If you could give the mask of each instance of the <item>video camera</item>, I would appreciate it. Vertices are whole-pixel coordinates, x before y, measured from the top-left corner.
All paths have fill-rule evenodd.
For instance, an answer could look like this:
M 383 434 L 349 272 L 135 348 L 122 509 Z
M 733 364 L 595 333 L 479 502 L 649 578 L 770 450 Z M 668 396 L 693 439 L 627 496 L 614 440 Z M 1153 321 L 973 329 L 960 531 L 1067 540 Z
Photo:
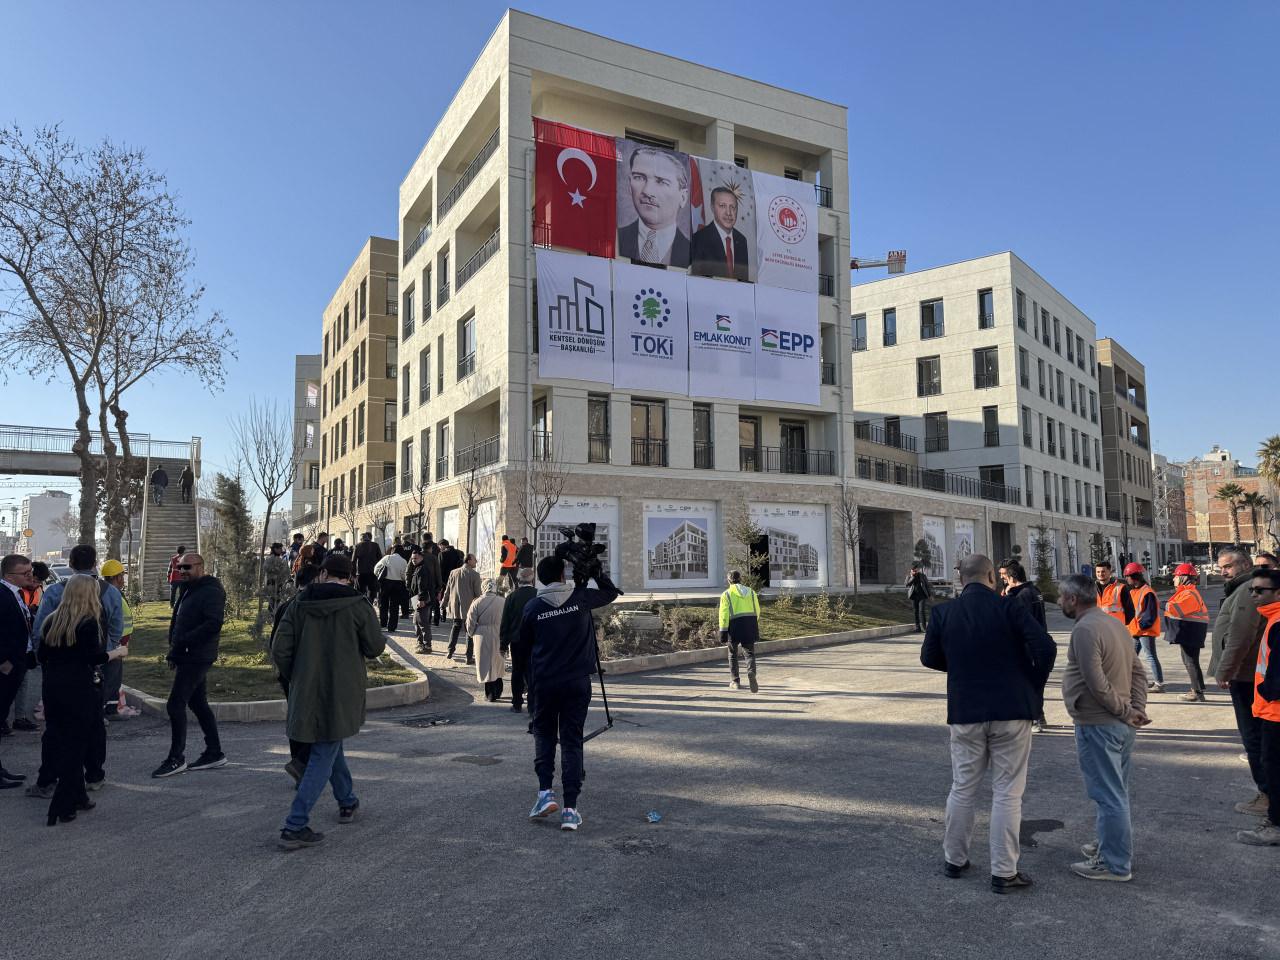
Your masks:
M 572 527 L 562 527 L 558 530 L 566 539 L 555 548 L 555 556 L 573 568 L 573 580 L 576 586 L 583 587 L 590 580 L 595 579 L 599 583 L 607 578 L 601 559 L 607 548 L 606 544 L 594 543 L 596 524 L 584 522 Z

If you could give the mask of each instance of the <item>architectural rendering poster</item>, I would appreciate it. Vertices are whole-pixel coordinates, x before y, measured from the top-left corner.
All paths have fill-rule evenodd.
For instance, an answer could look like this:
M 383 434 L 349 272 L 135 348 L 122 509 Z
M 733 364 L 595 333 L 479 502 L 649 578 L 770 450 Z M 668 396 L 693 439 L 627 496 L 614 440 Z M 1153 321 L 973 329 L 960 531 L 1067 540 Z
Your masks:
M 691 215 L 690 210 L 690 159 L 687 154 L 618 138 L 616 201 L 617 242 L 616 253 L 619 258 L 660 266 L 688 267 L 690 262 Z
M 681 273 L 617 262 L 613 269 L 614 337 L 613 384 L 620 389 L 633 389 L 684 394 L 689 393 L 688 356 L 689 341 L 686 290 L 687 276 Z
M 948 563 L 948 556 L 946 544 L 945 520 L 941 517 L 925 515 L 922 517 L 923 529 L 922 538 L 927 546 L 927 556 L 920 557 L 924 564 L 923 569 L 928 578 L 944 581 L 950 579 L 951 573 Z
M 975 552 L 975 524 L 973 520 L 969 519 L 956 518 L 953 522 L 954 534 L 954 546 L 953 567 L 958 566 L 970 555 Z M 997 563 L 1004 558 L 994 558 Z
M 706 501 L 688 502 L 644 501 L 643 510 L 645 563 L 644 572 L 644 586 L 649 588 L 717 586 L 719 582 L 711 571 L 711 558 L 717 555 L 717 523 L 716 503 Z
M 756 317 L 759 330 L 755 355 L 756 399 L 817 405 L 820 401 L 820 344 L 817 293 L 804 293 L 756 284 Z
M 483 579 L 496 576 L 498 569 L 498 552 L 497 543 L 503 531 L 497 530 L 497 500 L 489 499 L 477 504 L 476 513 L 468 534 L 468 552 L 474 553 L 477 559 L 477 570 Z
M 444 539 L 454 546 L 463 549 L 459 543 L 459 512 L 456 506 L 440 509 L 437 540 Z
M 758 333 L 755 311 L 755 292 L 751 286 L 689 276 L 687 280 L 689 338 L 689 371 L 690 393 L 697 396 L 745 400 L 755 400 L 755 345 Z
M 692 275 L 748 281 L 755 279 L 756 217 L 753 181 L 750 173 L 736 164 L 691 156 L 691 271 Z
M 749 504 L 751 518 L 768 538 L 770 587 L 804 587 L 825 586 L 828 582 L 828 552 L 827 545 L 829 526 L 825 504 L 762 503 Z
M 1038 558 L 1036 546 L 1039 535 L 1035 529 L 1028 529 L 1028 551 L 1024 565 L 1030 580 L 1035 581 L 1038 576 Z M 1045 532 L 1044 539 L 1047 550 L 1046 559 L 1051 576 L 1058 576 L 1057 539 L 1056 531 L 1050 529 Z
M 757 172 L 753 176 L 757 225 L 757 266 L 753 275 L 756 283 L 806 292 L 815 292 L 818 287 L 819 246 L 818 241 L 818 210 L 813 183 Z
M 574 527 L 579 523 L 590 522 L 597 524 L 595 542 L 604 544 L 608 547 L 601 560 L 616 583 L 620 578 L 620 554 L 617 548 L 617 538 L 619 534 L 619 507 L 617 498 L 588 497 L 565 494 L 553 508 L 545 522 L 539 529 L 535 546 L 537 558 L 553 555 L 557 546 L 567 540 L 560 532 L 561 527 Z M 565 574 L 571 578 L 571 569 Z
M 536 255 L 538 286 L 539 376 L 543 378 L 566 378 L 611 383 L 613 379 L 613 331 L 610 261 L 602 258 L 538 249 Z

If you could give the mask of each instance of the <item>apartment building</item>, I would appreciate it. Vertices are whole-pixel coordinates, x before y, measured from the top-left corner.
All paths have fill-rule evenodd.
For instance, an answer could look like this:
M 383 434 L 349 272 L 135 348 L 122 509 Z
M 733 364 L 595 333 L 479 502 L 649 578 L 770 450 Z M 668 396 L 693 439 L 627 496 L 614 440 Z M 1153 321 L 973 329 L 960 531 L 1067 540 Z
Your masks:
M 291 492 L 290 517 L 289 522 L 290 532 L 304 531 L 319 523 L 319 505 L 321 481 L 320 466 L 320 451 L 321 354 L 303 355 L 295 355 L 295 386 L 293 400 L 293 435 L 301 453 Z
M 1098 379 L 1102 413 L 1104 468 L 1106 479 L 1107 510 L 1112 519 L 1119 520 L 1122 526 L 1122 551 L 1126 557 L 1140 560 L 1156 557 L 1154 526 L 1153 477 L 1149 416 L 1147 411 L 1145 367 L 1112 338 L 1097 340 Z
M 411 310 L 400 318 L 398 284 L 398 241 L 369 236 L 323 313 L 323 339 L 321 359 L 319 458 L 320 508 L 324 526 L 335 536 L 355 540 L 360 532 L 386 524 L 376 511 L 369 511 L 369 501 L 385 501 L 395 487 L 397 427 L 403 411 L 409 410 L 409 397 L 398 394 L 398 384 L 408 388 L 408 375 L 401 370 L 398 346 L 402 329 L 412 333 L 415 318 Z
M 1235 522 L 1241 543 L 1256 548 L 1273 548 L 1276 542 L 1269 531 L 1275 527 L 1275 509 L 1280 499 L 1274 487 L 1260 476 L 1256 468 L 1245 466 L 1226 449 L 1215 443 L 1206 454 L 1172 466 L 1179 468 L 1183 477 L 1183 518 L 1189 550 L 1198 557 L 1211 559 L 1216 548 L 1235 540 L 1235 528 L 1232 524 L 1232 507 L 1228 501 L 1219 497 L 1219 493 L 1228 483 L 1240 487 L 1241 495 L 1236 501 Z
M 1154 535 L 1157 549 L 1154 563 L 1161 565 L 1176 563 L 1188 555 L 1188 539 L 1185 474 L 1182 465 L 1171 462 L 1162 454 L 1154 454 L 1152 459 Z
M 857 443 L 853 466 L 859 480 L 901 488 L 894 502 L 884 504 L 870 496 L 863 512 L 863 569 L 867 579 L 888 579 L 884 571 L 870 569 L 869 551 L 896 557 L 894 573 L 901 577 L 904 538 L 915 544 L 914 553 L 947 556 L 944 577 L 967 549 L 1007 557 L 1017 548 L 1028 560 L 1034 556 L 1033 540 L 1045 539 L 1056 574 L 1080 569 L 1097 549 L 1119 556 L 1119 524 L 1107 519 L 1100 394 L 1094 323 L 1016 254 L 1008 252 L 862 284 L 852 289 L 853 390 Z
M 525 530 L 519 508 L 541 470 L 562 468 L 568 475 L 564 494 L 538 535 L 539 547 L 557 525 L 596 521 L 615 575 L 630 592 L 650 588 L 713 588 L 724 581 L 724 518 L 742 508 L 757 516 L 779 504 L 796 506 L 776 523 L 791 523 L 822 558 L 792 561 L 797 586 L 846 583 L 845 554 L 832 543 L 832 512 L 853 440 L 847 288 L 841 279 L 849 259 L 847 108 L 514 11 L 507 11 L 400 186 L 400 282 L 399 407 L 396 492 L 370 490 L 369 497 L 393 496 L 400 529 L 412 529 L 420 512 L 437 535 L 464 543 L 489 570 L 499 534 Z M 812 222 L 786 209 L 780 226 L 789 236 L 816 229 L 815 334 L 811 395 L 807 402 L 735 399 L 700 394 L 700 381 L 637 389 L 588 378 L 586 369 L 542 376 L 537 338 L 555 306 L 536 302 L 537 255 L 552 248 L 548 236 L 534 220 L 535 118 L 644 146 L 738 166 L 744 180 L 758 173 L 796 182 L 793 192 L 812 206 Z M 646 268 L 665 282 L 684 284 L 684 272 Z M 733 252 L 723 290 L 755 286 L 733 282 Z M 785 336 L 767 343 L 775 351 L 790 346 Z M 605 261 L 616 279 L 625 260 Z M 598 298 L 582 308 L 603 310 Z
M 47 489 L 41 492 L 24 497 L 21 506 L 21 517 L 15 552 L 25 555 L 34 560 L 61 561 L 72 542 L 67 533 L 65 523 L 72 504 L 70 493 L 60 490 Z M 32 535 L 25 534 L 29 529 Z

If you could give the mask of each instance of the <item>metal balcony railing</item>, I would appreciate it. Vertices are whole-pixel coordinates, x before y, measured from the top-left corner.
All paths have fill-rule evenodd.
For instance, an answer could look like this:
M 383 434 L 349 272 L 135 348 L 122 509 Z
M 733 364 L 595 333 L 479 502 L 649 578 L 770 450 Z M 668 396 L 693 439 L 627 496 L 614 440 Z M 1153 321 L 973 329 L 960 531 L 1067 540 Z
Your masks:
M 472 469 L 477 469 L 498 462 L 500 451 L 500 439 L 497 435 L 456 450 L 454 458 L 454 466 L 455 474 L 459 475 Z
M 996 447 L 1000 446 L 1000 435 L 998 430 L 984 430 L 984 446 L 989 447 Z
M 317 408 L 319 405 L 319 397 L 315 396 L 306 396 L 303 401 L 303 406 L 307 408 Z
M 867 350 L 867 339 L 863 337 L 853 337 L 853 350 L 856 352 L 862 352 Z
M 836 473 L 834 451 L 815 449 L 799 449 L 763 446 L 758 447 L 742 446 L 740 450 L 740 469 L 749 472 L 759 472 L 832 476 Z
M 921 326 L 921 332 L 920 336 L 922 340 L 928 339 L 939 338 L 945 336 L 945 324 L 941 323 L 927 324 Z
M 940 470 L 922 469 L 913 465 L 860 455 L 856 459 L 856 472 L 860 479 L 889 483 L 947 494 L 1010 504 L 1021 504 L 1022 493 L 1019 487 L 985 481 Z
M 449 475 L 449 465 L 448 456 L 437 458 L 435 466 L 436 481 L 439 482 L 447 479 Z
M 609 463 L 611 458 L 611 436 L 607 434 L 588 434 L 588 461 L 592 463 Z
M 457 380 L 461 381 L 475 372 L 476 364 L 476 357 L 475 352 L 459 358 L 457 365 Z
M 936 436 L 934 437 L 925 437 L 924 451 L 927 453 L 946 452 L 949 448 L 949 436 Z
M 1117 522 L 1121 522 L 1121 514 L 1119 510 L 1111 509 L 1106 509 L 1106 518 L 1111 521 Z
M 836 385 L 835 363 L 822 361 L 821 364 L 821 383 L 824 385 Z
M 551 431 L 541 430 L 533 430 L 531 438 L 531 453 L 534 460 L 541 461 L 551 461 L 554 456 L 553 438 Z
M 406 471 L 401 473 L 400 478 L 400 492 L 406 493 L 413 489 L 414 484 L 412 471 Z
M 399 311 L 398 308 L 398 304 L 396 300 L 389 298 L 385 300 L 385 315 L 390 316 L 397 316 Z
M 1032 434 L 1028 432 L 1023 432 L 1023 443 L 1025 447 L 1029 448 L 1029 449 L 1033 447 L 1033 439 Z
M 1138 516 L 1133 519 L 1136 525 L 1146 528 L 1153 528 L 1153 518 L 1149 516 Z
M 821 296 L 835 296 L 835 279 L 833 275 L 820 273 L 818 276 L 818 291 Z
M 423 246 L 430 237 L 432 232 L 432 224 L 427 224 L 421 228 L 417 235 L 406 247 L 402 259 L 402 265 L 407 265 L 414 256 Z
M 882 426 L 865 422 L 855 422 L 855 438 L 909 452 L 917 452 L 917 437 L 896 432 L 888 432 Z
M 365 502 L 371 504 L 395 497 L 396 492 L 396 478 L 392 477 L 368 486 L 366 491 Z
M 999 385 L 999 381 L 998 374 L 986 373 L 975 374 L 975 389 L 983 389 L 995 387 Z
M 495 229 L 476 252 L 460 267 L 457 274 L 456 287 L 460 290 L 465 283 L 497 252 L 500 246 L 500 229 Z
M 450 285 L 448 279 L 442 279 L 437 289 L 437 308 L 442 307 L 447 304 L 450 298 Z
M 667 441 L 663 439 L 635 438 L 631 439 L 631 456 L 633 465 L 648 466 L 667 466 Z
M 710 441 L 700 441 L 694 440 L 694 467 L 697 469 L 714 469 L 714 444 Z
M 402 342 L 407 341 L 413 334 L 415 326 L 415 321 L 412 314 L 406 314 L 403 319 L 402 324 Z
M 500 129 L 495 129 L 491 135 L 475 156 L 465 168 L 454 185 L 440 201 L 437 208 L 437 220 L 442 219 L 456 203 L 483 167 L 486 162 L 496 151 L 498 146 Z
M 423 404 L 429 401 L 431 397 L 431 387 L 429 379 L 427 379 L 420 385 L 419 394 L 419 405 Z
M 396 438 L 396 426 L 393 422 L 389 424 L 384 424 L 384 442 L 395 442 Z
M 831 208 L 833 204 L 833 194 L 832 187 L 815 184 L 814 187 L 818 206 L 827 208 Z

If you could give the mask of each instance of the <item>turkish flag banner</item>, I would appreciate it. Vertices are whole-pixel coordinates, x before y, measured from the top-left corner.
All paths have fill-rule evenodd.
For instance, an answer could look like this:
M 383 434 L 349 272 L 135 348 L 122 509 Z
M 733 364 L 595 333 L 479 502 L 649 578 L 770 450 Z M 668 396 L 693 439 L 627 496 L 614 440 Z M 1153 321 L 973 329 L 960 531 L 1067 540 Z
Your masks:
M 563 124 L 535 117 L 533 121 L 536 146 L 534 224 L 535 244 L 569 248 L 608 258 L 614 257 L 616 234 L 616 147 L 614 138 Z

